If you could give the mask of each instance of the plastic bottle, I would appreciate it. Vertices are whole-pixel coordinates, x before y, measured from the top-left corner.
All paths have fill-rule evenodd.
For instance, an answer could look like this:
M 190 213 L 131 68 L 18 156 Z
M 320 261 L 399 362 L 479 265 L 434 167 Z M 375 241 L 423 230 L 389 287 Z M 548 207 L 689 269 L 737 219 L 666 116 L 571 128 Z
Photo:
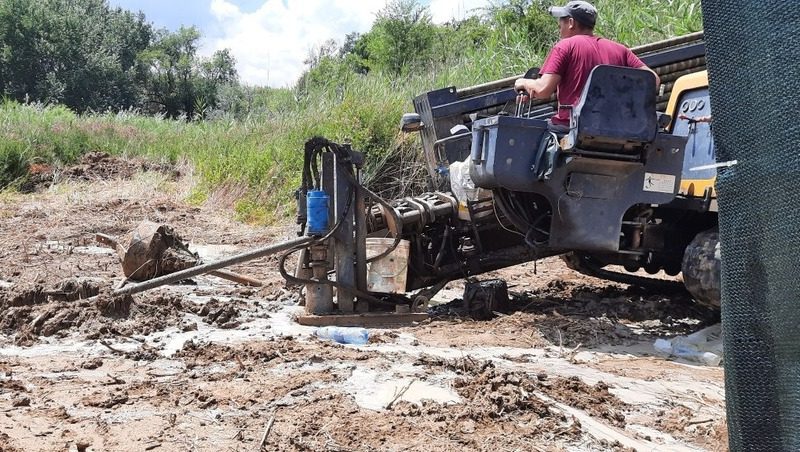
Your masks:
M 661 339 L 656 340 L 654 347 L 658 353 L 667 356 L 673 356 L 687 360 L 704 364 L 708 366 L 719 366 L 722 360 L 722 355 L 711 352 L 699 350 L 694 346 L 681 341 L 679 337 L 673 341 Z
M 331 340 L 341 344 L 347 344 L 362 345 L 367 343 L 369 338 L 369 331 L 363 328 L 353 327 L 346 327 L 329 326 L 318 328 L 315 334 L 319 338 Z
M 711 352 L 701 351 L 683 344 L 675 344 L 673 347 L 673 354 L 677 357 L 701 363 L 710 366 L 718 367 L 722 360 L 720 356 Z

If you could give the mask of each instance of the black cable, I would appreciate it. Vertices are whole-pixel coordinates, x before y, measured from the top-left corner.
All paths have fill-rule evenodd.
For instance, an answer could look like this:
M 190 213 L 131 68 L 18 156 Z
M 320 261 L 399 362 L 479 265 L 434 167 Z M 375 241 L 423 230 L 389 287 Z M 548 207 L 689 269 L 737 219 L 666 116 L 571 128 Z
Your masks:
M 401 234 L 403 225 L 402 220 L 392 206 L 380 196 L 365 187 L 357 181 L 352 169 L 352 165 L 348 165 L 348 171 L 344 172 L 345 176 L 352 187 L 356 187 L 362 190 L 372 199 L 384 207 L 387 212 L 393 217 L 395 225 L 399 229 L 394 233 L 394 242 L 383 252 L 371 258 L 367 259 L 367 263 L 373 262 L 382 258 L 388 255 L 395 250 L 401 240 Z M 327 147 L 344 162 L 349 162 L 352 160 L 348 149 L 336 143 L 330 141 L 324 138 L 318 137 L 316 142 L 321 146 Z M 366 215 L 366 212 L 359 212 L 360 215 Z
M 432 267 L 436 273 L 440 273 L 440 269 L 439 266 L 443 258 L 446 246 L 450 238 L 451 232 L 450 226 L 446 225 L 442 241 L 439 250 L 435 259 Z
M 403 225 L 402 220 L 393 207 L 381 197 L 368 189 L 359 184 L 357 185 L 370 197 L 379 204 L 383 206 L 385 210 L 394 217 L 394 222 L 398 229 L 394 234 L 394 241 L 390 247 L 380 254 L 371 258 L 367 259 L 367 263 L 373 262 L 382 258 L 394 251 L 401 241 L 401 234 Z
M 337 158 L 337 164 L 341 164 L 344 168 L 343 174 L 348 183 L 348 199 L 344 209 L 334 225 L 325 235 L 314 240 L 309 246 L 317 245 L 329 239 L 341 226 L 351 209 L 358 189 L 362 189 L 368 197 L 384 207 L 388 214 L 392 216 L 398 229 L 394 234 L 394 243 L 382 253 L 367 260 L 367 263 L 383 258 L 395 250 L 401 239 L 402 224 L 401 219 L 392 206 L 375 193 L 360 184 L 354 173 L 351 152 L 348 146 L 343 146 L 321 137 L 314 137 L 305 143 L 304 154 L 303 177 L 303 190 L 308 191 L 309 182 L 313 182 L 313 188 L 320 189 L 322 185 L 318 167 L 318 157 L 325 151 L 334 153 Z M 279 270 L 287 283 L 300 285 L 309 284 L 327 284 L 352 293 L 362 299 L 375 303 L 390 306 L 395 306 L 395 304 L 381 299 L 352 287 L 345 286 L 337 282 L 328 280 L 320 281 L 302 279 L 288 274 L 285 268 L 285 263 L 289 256 L 305 247 L 298 247 L 290 250 L 281 256 Z M 366 215 L 366 212 L 358 212 L 355 214 Z
M 311 153 L 311 170 L 314 184 L 313 185 L 313 190 L 322 190 L 322 184 L 320 175 L 318 167 L 318 161 L 317 159 L 321 151 L 317 149 L 313 149 Z
M 285 263 L 290 255 L 302 249 L 301 247 L 290 250 L 283 254 L 279 262 L 279 271 L 282 277 L 284 277 L 289 284 L 299 285 L 316 284 L 323 284 L 330 285 L 339 289 L 347 291 L 356 295 L 360 299 L 388 306 L 394 307 L 397 304 L 389 302 L 376 297 L 366 292 L 363 292 L 353 287 L 346 286 L 335 281 L 327 280 L 323 280 L 305 279 L 290 275 L 285 268 Z

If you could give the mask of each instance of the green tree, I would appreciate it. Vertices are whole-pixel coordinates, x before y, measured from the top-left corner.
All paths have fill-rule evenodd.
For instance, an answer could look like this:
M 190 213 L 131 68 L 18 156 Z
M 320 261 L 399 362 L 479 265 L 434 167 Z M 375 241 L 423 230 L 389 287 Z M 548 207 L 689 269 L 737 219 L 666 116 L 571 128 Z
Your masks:
M 208 60 L 199 60 L 200 75 L 196 91 L 200 102 L 196 102 L 196 105 L 204 105 L 206 109 L 219 109 L 224 107 L 220 103 L 221 91 L 226 90 L 226 93 L 229 97 L 232 91 L 239 87 L 238 78 L 238 74 L 235 67 L 235 59 L 232 55 L 229 49 L 223 49 L 215 52 Z
M 194 73 L 194 61 L 200 34 L 195 27 L 182 27 L 175 34 L 165 30 L 157 31 L 154 44 L 147 50 L 140 55 L 140 59 L 149 69 L 149 76 L 146 82 L 146 103 L 148 111 L 155 112 L 162 112 L 173 118 L 185 113 L 189 118 L 193 117 L 195 104 Z
M 110 8 L 105 0 L 0 0 L 0 89 L 4 95 L 19 100 L 33 100 L 51 103 L 62 103 L 78 111 L 128 108 L 138 103 L 139 91 L 137 86 L 146 75 L 137 63 L 136 55 L 149 45 L 153 30 L 141 14 Z
M 546 52 L 558 40 L 557 24 L 548 12 L 548 7 L 562 2 L 551 0 L 511 0 L 489 8 L 489 14 L 492 28 L 495 34 L 511 48 L 520 43 L 527 46 L 534 51 L 538 53 Z
M 436 36 L 431 51 L 432 59 L 435 64 L 452 65 L 464 61 L 471 51 L 484 46 L 492 31 L 490 26 L 478 16 L 471 16 L 461 20 L 455 20 L 440 26 L 436 26 Z
M 205 79 L 216 84 L 222 84 L 234 82 L 239 78 L 235 66 L 235 59 L 232 55 L 229 49 L 223 49 L 214 53 L 211 58 L 201 63 L 202 72 Z
M 367 62 L 369 54 L 366 45 L 366 39 L 362 39 L 363 35 L 353 31 L 345 36 L 345 40 L 339 51 L 338 58 L 343 59 L 346 65 L 354 72 L 360 74 L 367 74 L 369 70 L 368 62 Z
M 361 37 L 366 55 L 366 63 L 369 68 L 386 71 L 395 74 L 401 74 L 413 68 L 422 67 L 430 62 L 432 46 L 436 35 L 436 27 L 431 21 L 431 17 L 427 7 L 421 5 L 415 0 L 394 0 L 379 12 L 371 30 Z
M 206 109 L 216 107 L 218 89 L 224 85 L 238 82 L 234 58 L 227 49 L 218 51 L 207 61 L 197 57 L 198 42 L 201 35 L 195 27 L 182 27 L 174 33 L 164 30 L 158 31 L 153 46 L 140 54 L 140 61 L 147 66 L 149 75 L 146 81 L 146 110 L 155 113 L 162 113 L 172 118 L 183 116 L 189 119 L 201 117 Z
M 4 95 L 20 100 L 30 97 L 39 98 L 43 80 L 34 75 L 47 73 L 41 47 L 42 35 L 41 24 L 43 20 L 40 9 L 34 2 L 22 0 L 2 0 L 0 4 L 0 89 Z
M 329 39 L 322 44 L 310 50 L 308 55 L 304 61 L 307 68 L 300 77 L 295 85 L 298 93 L 305 94 L 316 89 L 324 88 L 330 86 L 340 86 L 347 81 L 348 72 L 351 72 L 344 62 L 346 59 L 341 56 L 343 53 L 335 40 Z

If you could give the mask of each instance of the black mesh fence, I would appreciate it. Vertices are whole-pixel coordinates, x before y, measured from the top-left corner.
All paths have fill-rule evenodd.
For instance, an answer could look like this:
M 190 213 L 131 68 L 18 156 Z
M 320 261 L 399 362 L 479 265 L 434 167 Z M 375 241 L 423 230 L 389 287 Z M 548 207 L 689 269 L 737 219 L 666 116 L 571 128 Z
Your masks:
M 726 392 L 731 450 L 800 451 L 800 119 L 798 115 L 800 88 L 800 0 L 702 0 L 713 113 L 713 125 L 718 162 L 738 160 L 735 166 L 720 170 L 717 184 L 720 208 L 720 230 L 722 261 L 722 310 L 725 350 Z

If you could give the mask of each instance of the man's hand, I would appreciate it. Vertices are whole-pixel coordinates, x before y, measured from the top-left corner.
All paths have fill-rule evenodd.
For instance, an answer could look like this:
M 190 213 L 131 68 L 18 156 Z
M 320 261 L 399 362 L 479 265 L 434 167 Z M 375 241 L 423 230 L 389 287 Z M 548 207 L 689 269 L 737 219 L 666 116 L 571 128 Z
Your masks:
M 523 91 L 527 93 L 531 98 L 535 97 L 535 92 L 536 94 L 534 80 L 530 79 L 520 78 L 515 81 L 515 85 L 514 87 L 515 91 Z
M 545 99 L 549 99 L 552 94 L 556 91 L 557 86 L 560 81 L 560 76 L 556 74 L 552 74 L 548 73 L 543 75 L 539 78 L 533 79 L 520 78 L 515 81 L 515 90 L 520 91 L 524 91 L 532 98 Z

